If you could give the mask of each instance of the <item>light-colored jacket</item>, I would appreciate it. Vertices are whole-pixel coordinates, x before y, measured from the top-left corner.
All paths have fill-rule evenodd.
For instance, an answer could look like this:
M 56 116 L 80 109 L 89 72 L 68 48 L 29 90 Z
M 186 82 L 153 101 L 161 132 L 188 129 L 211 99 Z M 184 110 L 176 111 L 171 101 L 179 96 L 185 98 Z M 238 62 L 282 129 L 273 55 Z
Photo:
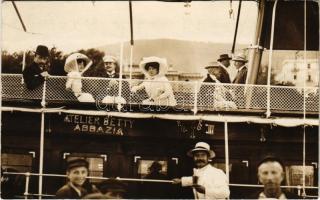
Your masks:
M 158 75 L 153 78 L 154 79 L 149 78 L 137 87 L 138 90 L 144 88 L 146 92 L 149 97 L 150 98 L 144 101 L 144 102 L 148 104 L 149 99 L 153 99 L 155 105 L 161 105 L 174 106 L 177 104 L 174 95 L 171 85 L 167 78 L 163 75 Z
M 198 176 L 198 185 L 204 186 L 205 188 L 205 194 L 197 192 L 194 188 L 193 190 L 193 194 L 194 192 L 195 199 L 225 199 L 229 197 L 230 193 L 229 189 L 228 182 L 226 175 L 222 170 L 216 168 L 209 164 L 204 167 L 199 169 L 194 169 L 194 176 Z M 193 184 L 192 177 L 182 177 L 181 180 L 182 186 L 192 186 Z

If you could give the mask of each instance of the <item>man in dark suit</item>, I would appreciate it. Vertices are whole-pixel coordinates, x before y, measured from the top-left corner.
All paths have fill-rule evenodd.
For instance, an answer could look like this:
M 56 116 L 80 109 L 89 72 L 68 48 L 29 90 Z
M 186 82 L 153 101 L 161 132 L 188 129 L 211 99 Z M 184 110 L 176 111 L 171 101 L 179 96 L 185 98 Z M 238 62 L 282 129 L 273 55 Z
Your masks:
M 281 160 L 273 156 L 268 156 L 259 162 L 258 167 L 258 176 L 259 182 L 263 184 L 265 188 L 261 191 L 251 196 L 250 198 L 255 199 L 298 199 L 302 198 L 293 193 L 283 190 L 280 186 L 284 179 L 285 173 L 285 168 Z
M 49 52 L 48 47 L 41 45 L 39 45 L 36 50 L 34 59 L 31 65 L 28 66 L 24 69 L 23 74 L 23 78 L 27 88 L 31 90 L 33 90 L 37 88 L 42 85 L 46 77 L 50 75 L 48 74 L 49 58 Z
M 236 76 L 232 83 L 239 84 L 244 84 L 246 83 L 247 73 L 247 68 L 246 64 L 248 61 L 245 56 L 244 54 L 239 54 L 231 60 L 233 60 L 235 62 L 234 65 L 238 71 Z
M 231 57 L 230 58 L 228 54 L 221 54 L 217 60 L 219 64 L 222 68 L 221 71 L 222 69 L 222 75 L 221 82 L 224 83 L 231 83 L 230 77 L 228 69 L 229 69 Z

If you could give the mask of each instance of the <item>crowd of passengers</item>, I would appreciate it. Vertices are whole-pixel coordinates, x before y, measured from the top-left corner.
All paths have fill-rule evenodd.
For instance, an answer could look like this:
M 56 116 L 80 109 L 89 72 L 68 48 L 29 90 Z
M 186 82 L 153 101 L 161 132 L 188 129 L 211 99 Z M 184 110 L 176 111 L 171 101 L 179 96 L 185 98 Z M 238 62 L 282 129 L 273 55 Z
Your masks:
M 108 95 L 102 99 L 102 103 L 121 103 L 125 104 L 128 100 L 125 96 L 119 93 L 119 85 L 120 83 L 123 91 L 129 91 L 135 94 L 142 90 L 146 93 L 147 98 L 142 100 L 142 104 L 147 104 L 175 106 L 177 103 L 172 87 L 168 79 L 165 75 L 168 69 L 167 59 L 153 56 L 151 57 L 144 57 L 139 64 L 140 69 L 146 79 L 139 84 L 130 85 L 127 81 L 118 82 L 119 79 L 124 79 L 127 77 L 120 75 L 118 59 L 111 55 L 107 55 L 102 58 L 104 67 L 97 72 L 96 77 L 103 77 L 111 79 L 108 83 Z M 208 72 L 206 77 L 203 80 L 204 83 L 224 83 L 245 84 L 247 73 L 247 68 L 246 63 L 248 62 L 244 54 L 240 54 L 232 58 L 227 54 L 222 54 L 217 60 L 208 64 L 205 68 Z M 82 87 L 82 82 L 81 77 L 93 64 L 92 60 L 85 55 L 80 53 L 72 53 L 65 61 L 64 69 L 67 74 L 66 90 L 72 92 L 79 102 L 95 102 L 94 97 L 89 93 L 83 92 Z M 48 71 L 49 61 L 49 49 L 45 46 L 39 45 L 35 52 L 35 56 L 32 63 L 24 69 L 23 76 L 25 84 L 28 89 L 33 90 L 41 86 L 49 75 Z M 198 101 L 218 107 L 227 108 L 237 108 L 236 104 L 237 98 L 241 92 L 229 90 L 222 85 L 215 87 L 206 84 L 202 84 L 199 90 Z M 235 75 L 230 68 L 230 60 L 234 60 L 234 65 L 238 71 Z
M 140 184 L 141 189 L 136 188 L 135 193 L 139 194 L 140 198 L 148 199 L 152 198 L 157 199 L 166 199 L 174 197 L 174 193 L 179 190 L 186 193 L 186 189 L 192 190 L 194 199 L 227 199 L 234 194 L 230 194 L 229 184 L 227 176 L 222 170 L 217 168 L 212 165 L 212 160 L 215 158 L 216 154 L 207 142 L 199 142 L 186 153 L 193 159 L 194 168 L 192 176 L 183 176 L 179 178 L 168 179 L 164 173 L 162 164 L 158 161 L 154 161 L 148 167 L 148 171 L 146 176 L 142 177 Z M 110 178 L 103 180 L 94 182 L 89 181 L 89 163 L 85 158 L 79 157 L 69 157 L 67 161 L 66 175 L 67 179 L 64 185 L 60 185 L 60 187 L 55 194 L 55 198 L 60 199 L 115 199 L 130 198 L 127 182 L 116 178 Z M 271 154 L 267 154 L 257 165 L 257 178 L 264 188 L 259 188 L 258 192 L 251 194 L 241 194 L 245 199 L 302 199 L 299 196 L 282 188 L 281 185 L 284 181 L 285 173 L 285 168 L 283 162 L 278 158 Z M 9 184 L 7 178 L 2 175 L 1 183 L 2 189 L 2 198 L 10 198 L 10 191 L 14 194 L 13 188 Z M 152 183 L 146 181 L 152 179 Z

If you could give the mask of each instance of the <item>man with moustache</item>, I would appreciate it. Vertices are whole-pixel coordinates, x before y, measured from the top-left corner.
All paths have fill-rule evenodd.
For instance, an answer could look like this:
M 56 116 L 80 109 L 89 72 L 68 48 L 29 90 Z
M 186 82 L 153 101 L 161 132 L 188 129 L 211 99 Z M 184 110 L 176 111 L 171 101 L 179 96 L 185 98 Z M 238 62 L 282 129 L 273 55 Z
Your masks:
M 284 166 L 281 160 L 273 156 L 268 156 L 259 162 L 258 167 L 258 181 L 264 185 L 264 190 L 256 194 L 249 198 L 258 199 L 298 199 L 302 198 L 295 194 L 281 189 L 280 185 L 284 179 L 285 172 L 284 171 Z
M 183 188 L 185 186 L 189 186 L 193 187 L 193 191 L 195 199 L 225 199 L 229 197 L 230 192 L 229 190 L 227 177 L 223 171 L 214 167 L 209 163 L 209 159 L 216 157 L 214 151 L 210 150 L 209 144 L 202 142 L 198 142 L 195 146 L 195 148 L 189 151 L 187 155 L 193 158 L 195 165 L 193 176 L 189 177 L 182 177 L 181 179 L 177 178 L 173 179 L 173 184 L 181 184 Z
M 42 45 L 38 45 L 36 50 L 34 59 L 31 65 L 27 66 L 23 72 L 23 78 L 27 88 L 30 90 L 33 90 L 37 88 L 42 85 L 45 79 L 45 78 L 49 76 L 48 70 L 49 62 L 49 52 L 48 47 Z
M 66 175 L 67 173 L 68 182 L 56 192 L 56 198 L 59 199 L 79 199 L 83 197 L 88 194 L 92 193 L 99 192 L 97 188 L 93 185 L 88 182 L 87 178 L 89 171 L 88 166 L 89 168 L 89 164 L 85 159 L 81 158 L 71 158 L 69 161 L 68 159 Z

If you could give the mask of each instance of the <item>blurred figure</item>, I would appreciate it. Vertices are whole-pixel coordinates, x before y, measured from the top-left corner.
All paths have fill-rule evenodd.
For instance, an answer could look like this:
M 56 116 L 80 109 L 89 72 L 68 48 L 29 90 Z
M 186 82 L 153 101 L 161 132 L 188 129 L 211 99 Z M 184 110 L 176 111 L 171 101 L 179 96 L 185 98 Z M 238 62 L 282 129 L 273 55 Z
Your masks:
M 90 193 L 98 192 L 97 188 L 93 185 L 89 183 L 90 182 L 86 179 L 87 177 L 89 172 L 88 168 L 89 164 L 85 159 L 81 158 L 73 158 L 69 160 L 68 160 L 66 173 L 68 179 L 68 183 L 59 189 L 56 193 L 56 198 L 61 199 L 77 199 L 81 198 Z
M 18 170 L 11 168 L 1 168 L 1 198 L 4 199 L 13 199 L 18 198 L 15 196 L 22 196 L 24 192 L 25 186 L 25 177 L 24 175 L 8 174 L 4 174 L 4 172 L 19 172 Z
M 112 178 L 111 178 L 104 181 L 103 181 L 98 185 L 99 191 L 95 192 L 96 193 L 89 194 L 83 197 L 85 199 L 122 199 L 125 197 L 126 189 L 125 190 L 126 186 L 122 182 L 116 179 Z
M 140 68 L 145 75 L 147 81 L 146 81 L 141 84 L 137 86 L 132 87 L 131 90 L 134 93 L 140 90 L 144 89 L 149 97 L 149 98 L 143 101 L 144 104 L 159 105 L 175 106 L 177 104 L 173 92 L 171 85 L 165 75 L 167 71 L 167 60 L 163 58 L 155 57 L 145 57 L 140 63 Z
M 232 59 L 234 62 L 234 66 L 235 66 L 237 70 L 237 74 L 232 83 L 239 84 L 244 84 L 246 83 L 247 73 L 247 68 L 246 63 L 249 61 L 246 58 L 246 56 L 244 54 L 240 53 Z
M 27 88 L 31 90 L 33 90 L 37 88 L 42 85 L 46 77 L 50 76 L 49 75 L 48 70 L 49 72 L 49 52 L 48 47 L 42 45 L 38 45 L 35 54 L 35 56 L 32 63 L 24 69 L 23 74 L 23 78 Z
M 229 197 L 230 193 L 228 184 L 228 180 L 225 173 L 221 170 L 214 167 L 209 163 L 209 159 L 215 158 L 215 153 L 210 148 L 209 144 L 202 142 L 198 142 L 193 149 L 190 150 L 187 154 L 188 156 L 193 157 L 194 162 L 195 166 L 194 170 L 194 176 L 178 178 L 173 179 L 173 184 L 180 184 L 184 187 L 189 186 L 193 187 L 193 190 L 195 199 L 225 199 Z
M 155 161 L 150 165 L 150 166 L 148 170 L 149 170 L 149 172 L 146 176 L 145 178 L 148 179 L 160 179 L 165 180 L 166 178 L 166 176 L 161 172 L 162 170 L 162 166 L 159 162 Z
M 258 165 L 258 179 L 260 183 L 264 185 L 264 187 L 263 191 L 256 194 L 251 197 L 251 198 L 258 199 L 298 199 L 302 198 L 293 193 L 282 190 L 280 186 L 284 179 L 285 173 L 285 169 L 283 164 L 281 160 L 275 157 L 271 156 L 266 156 L 263 160 L 262 159 Z
M 143 195 L 142 199 L 143 198 L 150 199 L 168 199 L 172 198 L 171 194 L 170 185 L 167 183 L 148 182 L 144 182 L 142 185 L 141 192 Z M 150 172 L 143 178 L 147 179 L 164 180 L 168 179 L 166 175 L 162 173 L 162 166 L 160 162 L 156 161 L 154 161 L 150 166 L 148 170 Z

